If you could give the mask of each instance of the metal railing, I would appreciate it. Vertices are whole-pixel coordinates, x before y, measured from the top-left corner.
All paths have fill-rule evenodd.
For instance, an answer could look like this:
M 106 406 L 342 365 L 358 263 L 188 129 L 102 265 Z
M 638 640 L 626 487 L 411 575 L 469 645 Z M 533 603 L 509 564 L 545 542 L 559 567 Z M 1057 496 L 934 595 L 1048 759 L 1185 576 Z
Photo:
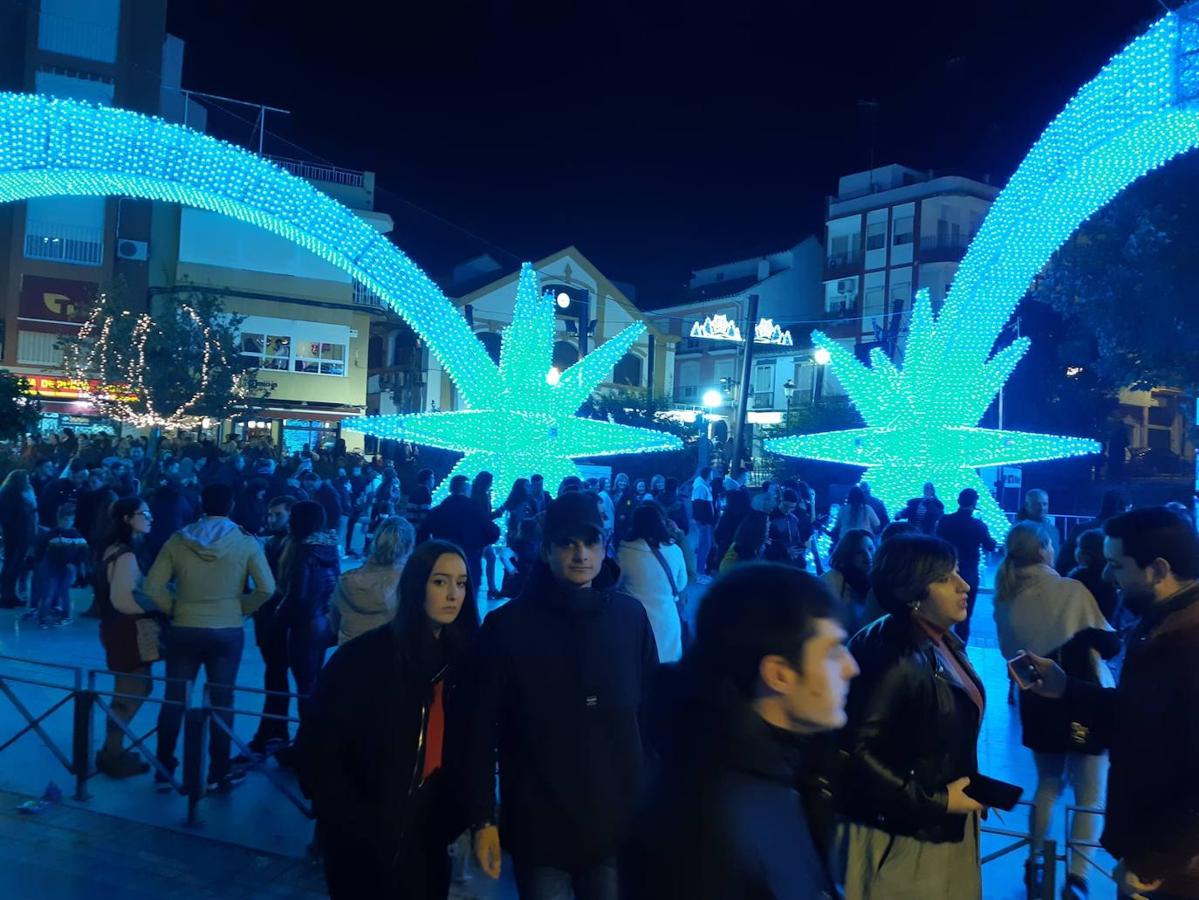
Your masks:
M 1056 900 L 1056 841 L 1044 840 L 1040 850 L 1034 847 L 1031 832 L 1016 831 L 1005 827 L 981 826 L 980 833 L 1012 839 L 1013 842 L 991 853 L 980 856 L 980 866 L 1021 850 L 1027 847 L 1029 852 L 1024 864 L 1024 880 L 1027 900 Z M 1028 801 L 1018 801 L 1017 806 L 1032 808 L 1034 804 Z
M 298 177 L 306 179 L 360 188 L 365 185 L 365 173 L 361 171 L 343 169 L 335 166 L 319 165 L 299 160 L 275 156 L 267 156 L 271 161 Z
M 24 247 L 24 258 L 52 260 L 68 263 L 93 266 L 102 265 L 104 256 L 103 228 L 98 227 L 60 224 L 52 222 L 30 221 L 26 224 Z
M 1088 841 L 1076 840 L 1072 838 L 1074 817 L 1080 814 L 1100 816 L 1105 816 L 1105 810 L 1093 807 L 1069 806 L 1066 809 L 1065 831 L 1066 837 L 1066 852 L 1060 859 L 1065 863 L 1067 873 L 1071 870 L 1072 859 L 1075 854 L 1080 855 L 1089 867 L 1098 871 L 1110 881 L 1114 881 L 1112 873 L 1096 862 L 1086 850 L 1103 848 L 1097 841 Z
M 186 825 L 200 826 L 199 806 L 206 793 L 204 777 L 209 729 L 215 725 L 230 736 L 232 744 L 245 754 L 253 751 L 222 718 L 221 713 L 299 724 L 297 717 L 272 715 L 259 711 L 212 705 L 208 685 L 204 687 L 201 704 L 194 704 L 194 681 L 184 681 L 183 700 L 166 700 L 166 685 L 178 679 L 66 665 L 0 654 L 0 663 L 15 663 L 52 673 L 69 673 L 70 679 L 55 683 L 47 673 L 44 678 L 0 671 L 0 695 L 15 708 L 25 724 L 0 744 L 1 753 L 27 734 L 35 733 L 51 754 L 74 779 L 73 799 L 82 803 L 91 799 L 86 782 L 98 772 L 93 763 L 95 711 L 101 711 L 105 725 L 113 722 L 152 769 L 158 781 L 168 783 L 173 791 L 187 798 Z M 113 701 L 124 699 L 159 705 L 175 704 L 183 708 L 182 779 L 160 761 L 147 744 L 158 728 L 140 735 L 115 712 Z M 12 688 L 16 684 L 63 692 L 63 696 L 36 716 Z M 73 704 L 70 749 L 64 748 L 43 726 L 48 717 L 69 704 Z M 283 794 L 304 816 L 314 818 L 312 808 L 281 775 L 267 768 L 261 769 L 274 789 Z M 139 695 L 116 692 L 115 678 L 136 678 L 151 682 L 151 694 Z M 232 692 L 284 697 L 298 701 L 307 698 L 288 692 L 271 692 L 233 684 Z M 97 678 L 113 677 L 113 690 L 98 689 Z M 154 683 L 163 683 L 163 696 L 151 696 Z
M 353 283 L 352 300 L 355 305 L 362 305 L 380 308 L 383 306 L 382 298 L 366 285 L 355 279 Z

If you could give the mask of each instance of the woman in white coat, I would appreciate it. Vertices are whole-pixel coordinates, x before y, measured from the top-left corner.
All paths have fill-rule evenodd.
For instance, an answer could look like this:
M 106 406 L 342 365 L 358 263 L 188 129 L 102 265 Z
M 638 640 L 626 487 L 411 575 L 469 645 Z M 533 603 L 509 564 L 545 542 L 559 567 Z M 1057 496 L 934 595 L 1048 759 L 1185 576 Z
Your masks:
M 1112 688 L 1114 681 L 1102 658 L 1116 655 L 1120 644 L 1090 591 L 1081 582 L 1060 576 L 1053 567 L 1054 555 L 1053 537 L 1043 525 L 1029 521 L 1016 524 L 1006 537 L 1006 556 L 997 574 L 994 612 L 1001 652 L 1009 660 L 1023 651 L 1055 659 L 1071 676 Z M 1021 692 L 1020 711 L 1024 745 L 1033 751 L 1038 777 L 1031 822 L 1032 846 L 1039 849 L 1049 828 L 1053 811 L 1067 781 L 1072 786 L 1077 805 L 1085 807 L 1100 806 L 1104 753 L 1078 724 L 1071 721 L 1066 705 Z M 1086 897 L 1086 862 L 1082 853 L 1073 854 L 1064 897 Z M 1094 820 L 1089 814 L 1074 817 L 1072 839 L 1085 842 L 1093 841 Z
M 682 593 L 687 584 L 687 571 L 682 549 L 671 541 L 664 512 L 658 503 L 650 501 L 641 504 L 633 512 L 628 532 L 619 546 L 617 559 L 622 572 L 622 588 L 641 602 L 646 609 L 657 645 L 659 659 L 661 663 L 675 662 L 682 657 Z

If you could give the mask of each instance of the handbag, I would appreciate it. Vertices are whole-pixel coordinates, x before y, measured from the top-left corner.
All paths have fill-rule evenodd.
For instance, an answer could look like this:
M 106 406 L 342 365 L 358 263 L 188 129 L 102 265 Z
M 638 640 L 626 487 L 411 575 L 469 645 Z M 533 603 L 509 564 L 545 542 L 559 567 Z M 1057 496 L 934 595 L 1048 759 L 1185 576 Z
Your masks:
M 669 565 L 659 547 L 650 545 L 650 549 L 661 566 L 665 573 L 673 595 L 676 609 L 680 622 L 682 644 L 685 650 L 690 644 L 692 636 L 690 627 L 684 614 L 684 601 L 680 593 Z

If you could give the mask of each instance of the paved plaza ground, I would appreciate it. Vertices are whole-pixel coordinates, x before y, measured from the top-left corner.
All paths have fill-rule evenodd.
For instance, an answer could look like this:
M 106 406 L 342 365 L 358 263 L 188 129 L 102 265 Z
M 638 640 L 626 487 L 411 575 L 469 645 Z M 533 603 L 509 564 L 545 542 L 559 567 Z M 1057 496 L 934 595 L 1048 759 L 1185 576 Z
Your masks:
M 0 752 L 0 867 L 5 874 L 0 895 L 11 900 L 65 900 L 69 898 L 174 898 L 323 897 L 321 871 L 305 858 L 313 823 L 260 771 L 253 771 L 245 784 L 229 795 L 205 798 L 199 806 L 201 825 L 186 826 L 186 798 L 155 793 L 149 775 L 118 782 L 98 774 L 88 781 L 89 800 L 73 801 L 74 780 L 37 735 L 30 732 Z M 1030 752 L 1021 746 L 1017 711 L 1006 703 L 1007 682 L 1002 658 L 996 648 L 989 595 L 981 596 L 969 654 L 988 687 L 988 704 L 979 746 L 980 771 L 1025 786 L 1028 800 L 1036 779 Z M 0 611 L 0 655 L 55 663 L 71 667 L 104 667 L 95 620 L 81 619 L 62 629 L 43 631 L 21 624 L 18 611 Z M 36 716 L 65 695 L 51 684 L 71 688 L 74 672 L 0 659 L 0 675 L 26 677 L 43 685 L 6 683 L 16 698 Z M 1025 896 L 1022 880 L 1025 849 L 984 865 L 984 896 L 989 900 L 1018 900 Z M 507 876 L 498 885 L 468 868 L 468 878 L 454 887 L 455 898 L 510 898 L 516 894 Z M 46 735 L 71 757 L 72 710 L 69 703 L 42 722 Z M 63 790 L 63 801 L 34 816 L 18 814 L 15 807 L 29 798 L 41 796 L 51 780 Z M 239 684 L 261 686 L 262 662 L 248 630 Z M 25 724 L 9 697 L 0 695 L 0 745 Z M 1027 828 L 1027 809 L 1019 808 L 1000 822 L 993 816 L 987 825 L 1022 832 Z M 1112 900 L 1115 892 L 1109 880 L 1093 871 L 1090 895 L 1097 900 Z M 152 729 L 158 707 L 148 705 L 138 716 L 139 733 Z M 248 740 L 257 722 L 247 715 L 237 718 L 236 733 Z M 1012 841 L 984 834 L 984 856 Z M 294 780 L 271 761 L 265 764 L 294 790 Z M 256 699 L 250 694 L 237 701 L 240 708 L 256 709 Z M 1064 815 L 1059 809 L 1055 829 L 1061 841 Z M 85 593 L 76 591 L 76 605 L 87 605 Z M 99 736 L 103 723 L 97 713 L 94 726 Z

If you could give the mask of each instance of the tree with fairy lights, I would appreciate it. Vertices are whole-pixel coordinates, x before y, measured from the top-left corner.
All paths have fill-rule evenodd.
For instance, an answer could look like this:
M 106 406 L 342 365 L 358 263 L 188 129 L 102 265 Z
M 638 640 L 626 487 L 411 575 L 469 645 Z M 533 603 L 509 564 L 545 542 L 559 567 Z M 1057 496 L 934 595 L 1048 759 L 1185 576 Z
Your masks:
M 61 339 L 66 369 L 84 386 L 87 398 L 106 416 L 138 428 L 191 428 L 208 419 L 221 419 L 253 399 L 266 396 L 270 386 L 258 381 L 255 363 L 238 352 L 238 330 L 243 318 L 225 313 L 220 297 L 210 292 L 184 289 L 158 299 L 151 313 L 140 309 L 129 299 L 127 285 L 120 278 L 100 292 L 78 335 Z
M 28 380 L 5 369 L 0 369 L 0 440 L 12 440 L 34 431 L 37 427 L 41 414 L 41 402 L 31 394 Z

